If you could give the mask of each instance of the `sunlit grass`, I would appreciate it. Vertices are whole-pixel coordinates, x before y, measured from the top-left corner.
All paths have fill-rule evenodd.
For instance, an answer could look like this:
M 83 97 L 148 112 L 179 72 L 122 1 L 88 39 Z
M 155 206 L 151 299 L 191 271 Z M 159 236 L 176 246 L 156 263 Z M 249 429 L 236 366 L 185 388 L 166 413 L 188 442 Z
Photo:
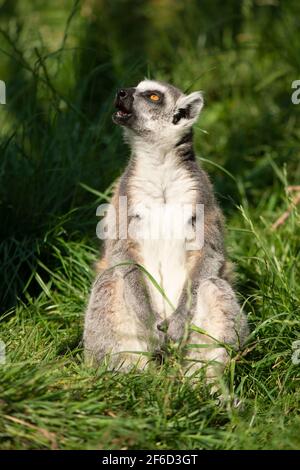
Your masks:
M 299 206 L 294 208 L 284 225 L 272 231 L 272 224 L 291 205 L 291 194 L 286 190 L 289 184 L 300 184 L 300 108 L 290 102 L 290 83 L 300 77 L 298 24 L 299 3 L 290 1 L 279 6 L 248 2 L 222 2 L 222 17 L 219 3 L 205 2 L 200 10 L 196 1 L 185 2 L 170 11 L 170 3 L 146 1 L 128 17 L 128 2 L 96 2 L 93 11 L 85 1 L 50 7 L 32 1 L 36 9 L 19 1 L 9 12 L 0 6 L 0 78 L 7 83 L 7 105 L 0 107 L 0 202 L 1 312 L 0 339 L 6 343 L 6 365 L 0 365 L 0 447 L 4 449 L 52 448 L 65 449 L 177 449 L 181 448 L 222 449 L 300 449 L 300 366 L 292 362 L 293 342 L 300 339 L 300 223 Z M 184 377 L 177 352 L 168 356 L 162 365 L 153 365 L 142 374 L 134 370 L 127 374 L 107 371 L 104 365 L 95 370 L 84 366 L 82 345 L 83 315 L 94 273 L 92 267 L 98 256 L 99 244 L 96 235 L 96 206 L 109 200 L 113 182 L 125 166 L 129 154 L 120 133 L 111 123 L 112 102 L 116 87 L 121 84 L 132 85 L 145 75 L 168 80 L 184 89 L 203 89 L 206 105 L 195 130 L 195 143 L 200 162 L 211 175 L 219 201 L 226 215 L 228 256 L 236 265 L 236 289 L 249 321 L 251 333 L 243 351 L 233 354 L 223 379 L 232 399 L 219 405 L 200 377 L 195 387 Z M 238 398 L 242 405 L 237 409 L 232 398 Z M 32 16 L 32 24 L 21 19 Z

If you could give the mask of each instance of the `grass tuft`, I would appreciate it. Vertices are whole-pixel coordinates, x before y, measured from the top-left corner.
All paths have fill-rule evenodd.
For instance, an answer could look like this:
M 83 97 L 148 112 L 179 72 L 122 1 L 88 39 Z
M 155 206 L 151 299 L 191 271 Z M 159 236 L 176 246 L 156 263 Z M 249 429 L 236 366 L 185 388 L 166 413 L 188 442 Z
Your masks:
M 271 226 L 291 205 L 292 199 L 287 186 L 300 184 L 300 107 L 291 103 L 292 82 L 300 78 L 298 19 L 300 2 L 207 1 L 160 2 L 146 1 L 132 7 L 132 1 L 69 1 L 55 2 L 0 2 L 0 78 L 7 84 L 7 104 L 0 107 L 0 309 L 0 340 L 6 344 L 6 364 L 0 364 L 0 448 L 8 449 L 300 449 L 300 365 L 292 360 L 295 341 L 300 340 L 300 206 L 294 205 L 286 222 L 275 230 Z M 227 217 L 227 246 L 230 257 L 236 266 L 236 288 L 252 329 L 244 351 L 234 354 L 224 376 L 231 399 L 219 405 L 200 379 L 194 388 L 183 375 L 176 354 L 167 358 L 164 364 L 141 374 L 134 370 L 127 374 L 107 371 L 103 365 L 96 370 L 84 367 L 82 349 L 83 314 L 93 276 L 92 266 L 100 251 L 96 233 L 96 207 L 110 198 L 113 183 L 125 166 L 128 154 L 119 130 L 111 124 L 113 97 L 117 86 L 134 84 L 145 76 L 168 80 L 185 90 L 203 89 L 206 105 L 195 131 L 195 145 L 201 163 L 211 176 L 221 205 Z M 242 403 L 238 409 L 234 405 L 234 397 Z

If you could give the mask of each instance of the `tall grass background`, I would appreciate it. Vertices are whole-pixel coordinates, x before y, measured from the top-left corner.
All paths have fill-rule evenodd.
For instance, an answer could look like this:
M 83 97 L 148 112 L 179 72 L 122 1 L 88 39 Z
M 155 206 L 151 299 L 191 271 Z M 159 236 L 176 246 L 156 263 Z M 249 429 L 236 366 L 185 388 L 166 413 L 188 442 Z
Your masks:
M 270 449 L 300 449 L 299 387 L 300 365 L 292 362 L 293 342 L 300 339 L 300 252 L 299 207 L 294 207 L 288 220 L 274 231 L 271 224 L 290 206 L 292 197 L 287 186 L 300 184 L 300 107 L 291 103 L 292 82 L 300 78 L 300 6 L 298 0 L 236 0 L 220 1 L 122 0 L 40 1 L 0 0 L 0 79 L 6 82 L 7 104 L 0 107 L 0 338 L 6 345 L 6 364 L 0 364 L 0 445 L 2 449 L 58 448 L 62 449 L 141 448 Z M 230 258 L 236 265 L 237 290 L 251 327 L 251 334 L 245 349 L 233 357 L 224 378 L 232 395 L 238 396 L 244 405 L 237 410 L 230 402 L 218 406 L 201 381 L 194 388 L 184 379 L 180 364 L 170 358 L 161 368 L 143 373 L 110 373 L 103 367 L 93 371 L 86 369 L 82 360 L 82 336 L 83 314 L 94 272 L 92 266 L 102 248 L 96 237 L 96 206 L 110 198 L 112 184 L 125 168 L 129 152 L 122 140 L 121 130 L 112 124 L 113 97 L 118 86 L 132 86 L 145 77 L 166 80 L 185 90 L 204 90 L 205 106 L 195 130 L 195 145 L 199 160 L 210 175 L 227 221 L 227 245 Z

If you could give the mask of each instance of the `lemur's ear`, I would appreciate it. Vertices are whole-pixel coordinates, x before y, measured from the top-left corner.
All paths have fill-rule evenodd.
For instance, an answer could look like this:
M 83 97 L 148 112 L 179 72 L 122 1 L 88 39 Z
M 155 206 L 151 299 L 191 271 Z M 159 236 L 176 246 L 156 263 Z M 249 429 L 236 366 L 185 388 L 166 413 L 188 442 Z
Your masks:
M 202 93 L 198 91 L 199 92 L 194 92 L 188 95 L 185 95 L 179 98 L 176 104 L 175 112 L 173 118 L 173 124 L 177 124 L 182 118 L 187 123 L 188 121 L 191 125 L 196 121 L 204 103 Z

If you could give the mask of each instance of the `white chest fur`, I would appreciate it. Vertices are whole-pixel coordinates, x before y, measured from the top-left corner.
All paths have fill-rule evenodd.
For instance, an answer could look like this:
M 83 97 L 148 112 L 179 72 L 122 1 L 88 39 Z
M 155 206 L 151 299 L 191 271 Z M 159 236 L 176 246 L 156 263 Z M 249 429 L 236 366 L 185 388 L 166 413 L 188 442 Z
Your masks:
M 190 209 L 195 201 L 196 192 L 195 183 L 186 169 L 182 168 L 178 163 L 174 155 L 168 154 L 163 157 L 146 154 L 138 156 L 136 167 L 130 183 L 130 193 L 133 204 L 130 209 L 131 214 L 137 216 L 134 223 L 136 232 L 134 238 L 138 239 L 142 264 L 162 288 L 175 309 L 187 277 L 186 260 L 185 228 L 191 216 Z M 164 317 L 170 316 L 173 310 L 154 284 L 146 277 L 152 301 L 155 309 Z

